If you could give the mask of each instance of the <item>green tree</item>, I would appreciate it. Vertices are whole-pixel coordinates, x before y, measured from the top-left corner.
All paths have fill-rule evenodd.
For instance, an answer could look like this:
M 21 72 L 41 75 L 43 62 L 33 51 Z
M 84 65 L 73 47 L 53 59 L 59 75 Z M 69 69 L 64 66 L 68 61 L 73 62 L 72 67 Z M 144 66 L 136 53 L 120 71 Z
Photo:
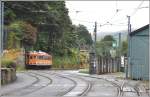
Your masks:
M 65 6 L 65 2 L 63 1 L 43 1 L 45 2 L 37 1 L 39 2 L 31 1 L 32 2 L 25 1 L 21 2 L 17 1 L 13 2 L 9 1 L 11 2 L 5 2 L 5 17 L 4 15 L 5 21 L 5 25 L 9 25 L 13 22 L 19 20 L 27 22 L 36 28 L 38 32 L 36 36 L 38 37 L 37 39 L 36 45 L 34 45 L 34 48 L 43 50 L 48 52 L 55 53 L 56 49 L 59 49 L 62 43 L 61 42 L 63 35 L 64 32 L 69 32 L 71 28 L 71 21 L 68 15 L 68 11 L 66 7 Z M 22 41 L 25 42 L 27 45 L 27 41 Z M 44 43 L 44 45 L 41 45 L 41 43 Z M 46 36 L 44 35 L 45 33 L 46 35 Z M 47 43 L 44 42 L 47 41 Z M 29 43 L 28 43 L 29 45 L 31 44 Z M 44 39 L 46 40 L 43 40 Z
M 106 35 L 102 40 L 96 43 L 96 50 L 99 55 L 104 56 L 110 56 L 110 50 L 112 47 L 113 42 L 115 42 L 115 38 L 114 40 L 113 36 L 109 35 Z
M 75 62 L 77 55 L 78 47 L 81 45 L 86 45 L 90 46 L 92 43 L 92 39 L 90 34 L 85 26 L 81 25 L 77 26 L 73 25 L 68 14 L 68 10 L 65 5 L 65 1 L 35 1 L 21 1 L 23 2 L 15 1 L 13 2 L 11 1 L 7 2 L 5 2 L 5 11 L 4 18 L 5 26 L 12 26 L 10 27 L 12 30 L 10 34 L 9 32 L 9 36 L 8 40 L 10 45 L 11 43 L 11 46 L 15 46 L 12 44 L 18 44 L 20 43 L 16 43 L 16 40 L 21 42 L 22 46 L 29 50 L 32 46 L 34 50 L 41 50 L 50 53 L 54 56 L 58 56 L 62 58 L 63 61 L 63 57 L 70 58 L 74 60 Z M 19 24 L 18 20 L 19 21 L 21 22 Z M 13 43 L 10 42 L 14 41 L 13 42 Z
M 20 47 L 20 43 L 22 36 L 22 30 L 23 30 L 21 26 L 22 23 L 19 21 L 17 21 L 12 23 L 8 26 L 6 26 L 8 30 L 9 28 L 8 36 L 7 41 L 8 39 L 7 44 L 7 48 L 10 49 L 15 48 L 19 48 Z M 5 33 L 7 33 L 6 31 Z
M 33 46 L 36 42 L 36 37 L 37 29 L 30 24 L 29 23 L 25 23 L 21 26 L 23 26 L 23 30 L 22 43 L 26 50 L 27 48 L 28 50 L 28 48 Z
M 79 41 L 80 40 L 84 39 L 86 45 L 92 45 L 92 39 L 91 35 L 87 29 L 84 25 L 79 25 L 78 27 L 77 25 L 76 31 L 77 29 L 77 33 L 79 37 Z
M 121 49 L 122 55 L 128 56 L 127 55 L 128 45 L 127 41 L 123 41 L 122 44 L 122 48 Z
M 34 27 L 30 24 L 26 22 L 21 21 L 17 21 L 12 23 L 8 26 L 7 25 L 7 29 L 9 29 L 8 36 L 8 44 L 7 42 L 8 46 L 8 49 L 15 48 L 19 48 L 21 45 L 25 47 L 26 49 L 26 47 L 30 47 L 34 45 L 36 41 L 36 35 L 37 31 L 35 27 Z

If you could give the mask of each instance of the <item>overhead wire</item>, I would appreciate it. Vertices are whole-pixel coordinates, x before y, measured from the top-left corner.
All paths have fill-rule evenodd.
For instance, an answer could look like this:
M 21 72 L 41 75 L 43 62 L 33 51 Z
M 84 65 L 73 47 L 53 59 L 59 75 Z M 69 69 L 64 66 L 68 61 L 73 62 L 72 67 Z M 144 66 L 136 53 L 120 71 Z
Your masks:
M 94 22 L 88 21 L 75 19 L 71 19 L 73 20 L 81 22 L 93 23 L 96 23 Z
M 118 7 L 117 0 L 116 1 L 116 11 L 114 15 L 108 20 L 106 21 L 107 22 L 102 24 L 96 23 L 100 25 L 98 26 L 102 26 L 101 27 L 106 25 L 119 26 L 126 26 L 125 23 L 121 23 L 115 24 L 111 23 L 112 21 L 117 15 L 120 10 L 119 8 L 118 10 Z M 96 22 L 82 20 L 75 19 L 71 19 L 73 20 L 81 22 L 92 23 L 92 24 Z M 122 19 L 121 18 L 121 20 L 122 20 Z M 119 19 L 119 21 L 120 21 L 120 20 Z M 110 21 L 111 21 L 111 22 L 110 23 Z
M 124 22 L 120 23 L 116 23 L 122 21 L 122 20 L 125 21 L 127 20 L 127 17 L 124 17 L 118 20 L 112 21 L 117 15 L 118 13 L 121 9 L 118 8 L 118 4 L 117 0 L 116 1 L 116 5 L 115 3 L 116 8 L 116 12 L 115 13 L 110 19 L 105 22 L 106 23 L 101 24 L 97 23 L 100 25 L 97 25 L 101 27 L 104 26 L 108 25 L 115 26 L 127 26 L 127 23 Z M 139 9 L 144 8 L 150 8 L 148 6 L 144 7 L 141 7 L 142 3 L 143 5 L 144 0 L 142 0 L 142 2 L 138 5 L 137 9 L 136 7 L 135 9 L 131 16 L 133 16 Z M 92 23 L 96 23 L 94 22 L 82 20 L 72 19 L 80 22 Z M 114 24 L 114 22 L 115 22 L 115 23 Z
M 109 22 L 115 18 L 120 10 L 119 8 L 118 10 L 118 7 L 117 0 L 116 1 L 116 11 L 114 15 L 108 20 L 107 19 L 106 23 L 100 24 L 99 26 L 109 25 L 113 25 L 117 26 L 117 25 L 116 25 Z M 88 21 L 75 19 L 71 19 L 73 20 L 81 22 L 92 23 L 96 23 L 94 22 Z M 123 26 L 122 25 L 118 25 L 119 26 Z M 99 23 L 98 22 L 98 24 L 99 24 Z M 119 24 L 120 24 L 120 23 L 119 22 Z
M 144 0 L 142 0 L 138 6 L 139 7 L 135 8 L 134 12 L 129 16 L 131 16 L 135 15 L 138 10 L 142 8 L 140 8 L 141 6 L 144 2 Z
M 112 25 L 117 26 L 126 26 L 128 24 L 124 23 L 120 23 L 114 24 L 108 21 L 104 24 L 103 24 L 99 26 L 109 25 L 114 26 Z M 141 1 L 137 8 L 136 7 L 133 13 L 129 16 L 133 16 L 139 9 L 144 8 L 150 8 L 148 6 L 142 7 L 140 6 L 143 4 L 144 0 L 142 0 L 142 3 Z M 117 8 L 117 0 L 116 1 L 116 14 L 114 16 L 114 17 L 110 18 L 113 19 L 115 16 L 116 15 L 117 15 L 117 14 L 120 9 Z M 120 21 L 119 22 L 123 20 L 125 21 L 127 18 L 128 17 L 124 17 L 119 20 L 114 21 L 112 22 L 117 22 Z M 123 25 L 120 25 L 121 24 Z
M 119 8 L 118 10 L 118 2 L 117 1 L 119 0 L 116 0 L 116 5 L 115 3 L 116 8 L 116 12 L 115 13 L 110 19 L 111 20 L 107 20 L 106 23 L 100 25 L 100 28 L 102 26 L 109 25 L 114 26 L 112 25 L 117 26 L 126 26 L 124 25 L 118 25 L 122 23 L 117 24 L 113 24 L 114 21 L 112 21 L 117 15 L 120 10 Z M 123 24 L 125 24 L 124 22 Z M 122 19 L 121 18 L 121 20 L 122 20 Z M 120 20 L 119 19 L 119 21 L 120 21 Z

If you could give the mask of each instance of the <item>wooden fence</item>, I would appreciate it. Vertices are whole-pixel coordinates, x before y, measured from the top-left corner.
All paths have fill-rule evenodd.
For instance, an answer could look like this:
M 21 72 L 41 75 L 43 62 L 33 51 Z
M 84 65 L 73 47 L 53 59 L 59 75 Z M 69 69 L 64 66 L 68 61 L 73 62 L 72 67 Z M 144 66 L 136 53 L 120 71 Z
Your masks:
M 105 57 L 97 56 L 97 60 L 96 73 L 99 74 L 112 73 L 116 72 L 120 72 L 120 59 L 118 58 Z

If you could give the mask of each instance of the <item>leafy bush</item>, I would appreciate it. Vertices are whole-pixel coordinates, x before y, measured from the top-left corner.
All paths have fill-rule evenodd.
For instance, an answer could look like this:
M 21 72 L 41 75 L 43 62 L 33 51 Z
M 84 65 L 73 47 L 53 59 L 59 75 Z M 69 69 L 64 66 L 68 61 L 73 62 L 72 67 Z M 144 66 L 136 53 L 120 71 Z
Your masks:
M 16 65 L 14 61 L 10 59 L 2 58 L 1 62 L 2 66 L 2 67 L 7 68 L 16 68 Z
M 17 64 L 16 69 L 18 71 L 24 71 L 25 69 L 25 67 L 19 64 Z
M 67 69 L 77 69 L 79 66 L 76 58 L 69 56 L 68 57 L 66 56 L 63 57 L 55 56 L 53 58 L 53 68 L 60 68 L 64 69 L 62 68 Z

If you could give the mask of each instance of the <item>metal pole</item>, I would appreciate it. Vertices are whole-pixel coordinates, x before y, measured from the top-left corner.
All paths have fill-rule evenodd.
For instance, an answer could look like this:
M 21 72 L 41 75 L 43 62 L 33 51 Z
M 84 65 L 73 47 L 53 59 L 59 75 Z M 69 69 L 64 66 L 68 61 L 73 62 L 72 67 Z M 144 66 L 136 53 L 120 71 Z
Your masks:
M 121 59 L 121 33 L 119 33 L 119 60 Z M 119 61 L 119 67 L 118 65 L 119 71 L 120 73 L 121 61 Z
M 121 55 L 121 33 L 119 33 L 119 58 Z
M 96 73 L 96 67 L 99 67 L 95 65 L 97 65 L 96 52 L 96 47 L 97 35 L 97 22 L 95 22 L 95 31 L 94 29 L 95 34 L 95 38 L 94 51 L 95 49 L 94 54 L 95 52 L 94 59 L 95 62 L 94 67 L 94 73 Z
M 127 16 L 128 20 L 128 38 L 127 36 L 128 40 L 128 51 L 127 56 L 128 62 L 126 68 L 126 80 L 128 78 L 128 74 L 130 67 L 129 69 L 130 63 L 130 37 L 131 27 L 130 20 L 130 16 Z
M 4 35 L 3 30 L 4 32 L 3 28 L 4 22 L 3 24 L 4 20 L 3 21 L 4 17 L 3 19 L 4 9 L 4 2 L 0 1 L 0 14 L 1 12 L 0 19 L 1 19 L 0 24 L 0 29 L 1 33 L 0 31 L 1 42 L 0 47 L 1 51 L 0 49 L 1 57 L 3 54 L 3 33 Z
M 95 52 L 96 54 L 96 47 L 97 35 L 97 22 L 95 22 L 95 27 L 94 31 L 95 33 L 95 37 L 94 42 L 95 42 L 94 46 Z
M 81 65 L 80 62 L 80 41 L 78 41 L 78 64 Z
M 78 37 L 77 44 L 78 42 L 77 46 L 78 44 L 77 55 L 77 62 L 79 66 L 80 69 L 80 46 L 79 35 Z M 77 14 L 81 11 L 76 11 L 76 17 L 77 19 Z M 75 30 L 77 33 L 77 28 L 75 26 Z
M 0 40 L 1 38 L 0 43 L 0 56 L 2 56 L 2 20 L 1 22 L 2 18 L 2 6 L 1 8 L 2 4 L 2 1 L 0 1 L 0 38 L 1 36 Z

